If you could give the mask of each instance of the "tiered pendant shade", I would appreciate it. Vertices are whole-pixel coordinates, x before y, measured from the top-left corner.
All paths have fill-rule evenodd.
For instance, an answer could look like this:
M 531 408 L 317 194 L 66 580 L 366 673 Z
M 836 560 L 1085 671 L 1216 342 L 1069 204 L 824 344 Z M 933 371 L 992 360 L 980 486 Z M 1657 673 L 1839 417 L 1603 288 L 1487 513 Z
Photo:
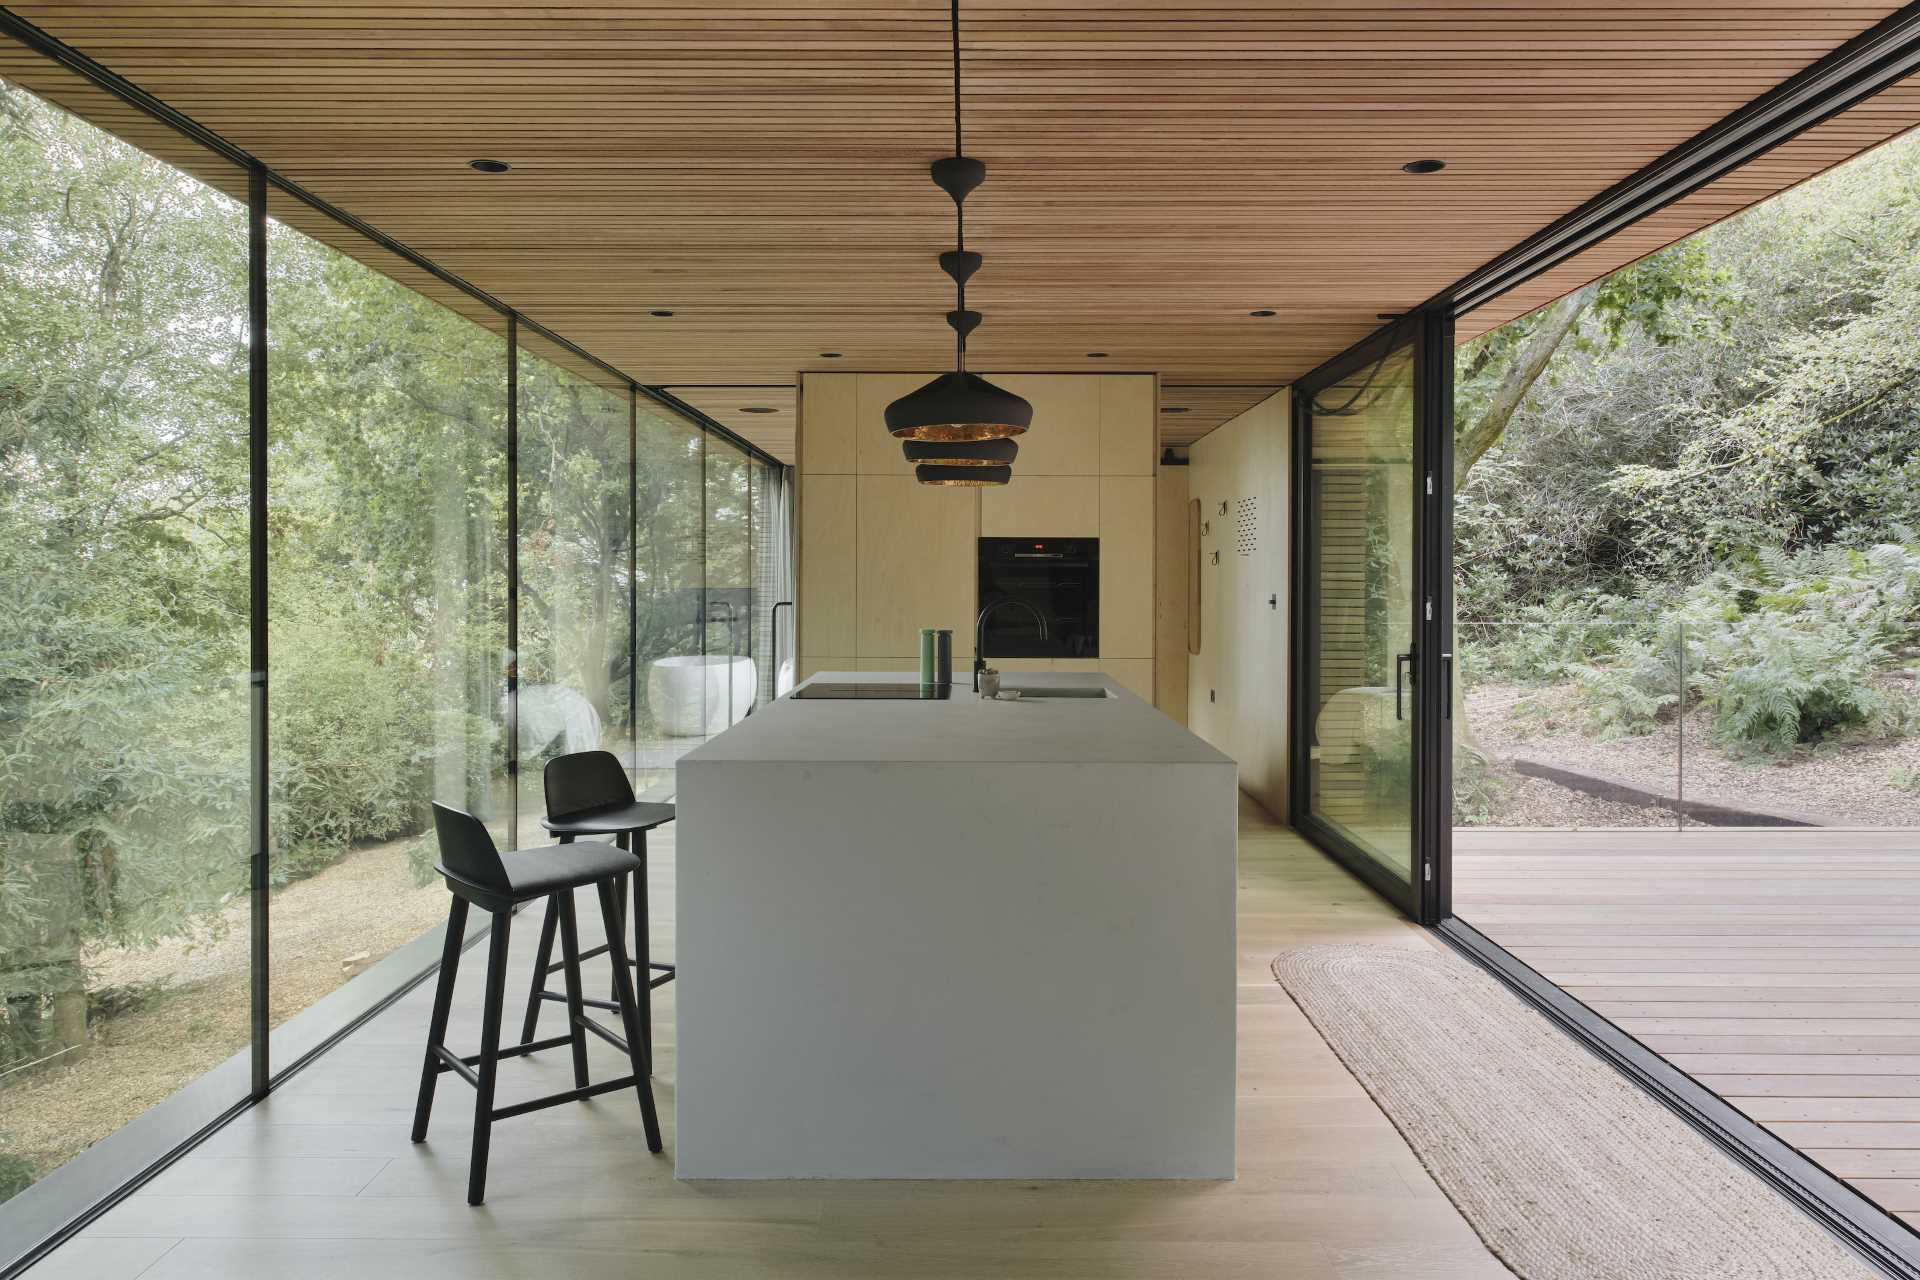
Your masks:
M 902 440 L 906 459 L 916 465 L 916 476 L 922 484 L 972 487 L 1008 484 L 1017 447 L 1010 438 L 1025 433 L 1032 423 L 1033 407 L 1028 401 L 966 370 L 967 339 L 984 318 L 966 305 L 966 284 L 984 263 L 981 255 L 965 247 L 964 203 L 968 195 L 986 180 L 986 165 L 963 153 L 959 0 L 950 0 L 953 68 L 954 154 L 931 162 L 930 177 L 955 202 L 956 246 L 940 255 L 939 265 L 956 286 L 956 305 L 945 317 L 955 336 L 955 371 L 938 377 L 886 406 L 884 417 L 891 436 Z
M 952 487 L 984 487 L 1009 484 L 1012 469 L 1006 465 L 979 466 L 965 465 L 921 464 L 915 468 L 918 482 L 925 485 Z
M 888 405 L 884 416 L 891 435 L 906 440 L 955 442 L 996 440 L 1025 433 L 1031 425 L 1033 411 L 1030 402 L 968 371 L 945 373 Z
M 906 460 L 912 463 L 978 467 L 1010 465 L 1017 457 L 1018 445 L 1011 437 L 970 441 L 942 441 L 908 440 L 902 445 Z

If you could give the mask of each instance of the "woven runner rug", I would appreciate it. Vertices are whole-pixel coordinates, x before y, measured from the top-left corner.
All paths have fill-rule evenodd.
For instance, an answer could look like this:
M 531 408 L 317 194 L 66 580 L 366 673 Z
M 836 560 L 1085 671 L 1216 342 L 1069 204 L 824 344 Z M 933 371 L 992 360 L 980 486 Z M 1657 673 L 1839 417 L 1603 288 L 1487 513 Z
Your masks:
M 1394 1123 L 1443 1190 L 1495 1254 L 1524 1280 L 1872 1280 L 1880 1274 L 1764 1184 L 1471 963 L 1437 949 L 1315 944 L 1287 951 L 1273 961 L 1273 972 L 1304 1013 Z

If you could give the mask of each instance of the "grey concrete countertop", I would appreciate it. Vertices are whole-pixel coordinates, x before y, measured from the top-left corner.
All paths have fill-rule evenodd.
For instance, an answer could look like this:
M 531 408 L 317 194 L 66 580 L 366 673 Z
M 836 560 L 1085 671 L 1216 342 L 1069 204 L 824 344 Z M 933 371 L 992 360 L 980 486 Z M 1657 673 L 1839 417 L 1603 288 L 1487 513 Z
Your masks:
M 1007 688 L 1101 687 L 1107 698 L 1024 698 L 1017 701 L 984 700 L 972 692 L 967 678 L 955 684 L 950 700 L 775 700 L 680 759 L 681 768 L 713 763 L 1063 763 L 1232 764 L 1232 760 L 1103 675 L 1088 673 L 1009 673 L 1002 677 Z M 918 683 L 915 673 L 822 672 L 803 683 Z

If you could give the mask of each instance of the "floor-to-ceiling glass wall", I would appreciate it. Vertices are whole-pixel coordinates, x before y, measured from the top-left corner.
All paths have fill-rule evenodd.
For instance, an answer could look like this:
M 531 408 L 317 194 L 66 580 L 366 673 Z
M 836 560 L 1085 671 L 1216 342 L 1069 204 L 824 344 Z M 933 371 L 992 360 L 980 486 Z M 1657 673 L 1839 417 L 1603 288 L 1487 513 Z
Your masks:
M 745 717 L 756 702 L 759 689 L 758 669 L 766 660 L 755 651 L 751 502 L 752 461 L 746 453 L 721 438 L 709 439 L 705 459 L 704 504 L 706 559 L 703 646 L 711 676 L 708 713 L 710 731 L 716 732 Z
M 758 666 L 758 697 L 764 703 L 790 690 L 793 682 L 792 587 L 790 575 L 792 503 L 786 468 L 766 460 L 756 459 L 750 465 L 750 521 L 753 586 L 752 623 Z
M 505 322 L 476 323 L 394 279 L 403 265 L 277 191 L 270 197 L 267 288 L 268 400 L 269 759 L 273 897 L 269 976 L 272 1023 L 280 1024 L 444 918 L 445 893 L 433 876 L 432 801 L 475 811 L 504 840 L 510 813 L 501 699 L 507 662 Z
M 432 802 L 480 815 L 504 848 L 536 833 L 542 764 L 556 752 L 603 746 L 629 762 L 643 791 L 670 797 L 677 757 L 755 705 L 769 577 L 789 581 L 787 540 L 756 532 L 756 481 L 777 463 L 661 405 L 626 378 L 225 152 L 14 45 L 0 46 L 0 578 L 10 590 L 0 617 L 0 1267 L 8 1266 L 247 1099 L 437 959 L 447 896 L 433 875 Z
M 634 571 L 635 663 L 642 680 L 636 729 L 635 786 L 642 794 L 665 799 L 672 795 L 674 762 L 708 735 L 709 673 L 704 661 L 705 525 L 704 459 L 709 437 L 700 428 L 643 399 L 638 409 Z
M 520 846 L 545 843 L 538 822 L 544 811 L 543 767 L 557 755 L 609 749 L 630 765 L 634 751 L 632 681 L 627 591 L 633 528 L 628 460 L 633 388 L 546 339 L 521 331 L 518 340 L 517 495 L 518 499 L 519 637 L 512 656 L 517 686 Z
M 248 235 L 245 175 L 205 154 L 194 158 L 205 182 L 81 120 L 17 84 L 0 80 L 0 582 L 6 585 L 0 615 L 0 1201 L 14 1196 L 248 1044 Z

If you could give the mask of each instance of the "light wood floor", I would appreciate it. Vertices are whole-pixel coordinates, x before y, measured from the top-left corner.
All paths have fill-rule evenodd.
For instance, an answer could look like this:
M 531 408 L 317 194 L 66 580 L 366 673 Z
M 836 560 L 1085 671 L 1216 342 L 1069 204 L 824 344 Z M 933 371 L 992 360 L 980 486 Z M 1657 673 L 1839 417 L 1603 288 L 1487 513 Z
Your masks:
M 1455 832 L 1454 903 L 1456 914 L 1888 1210 L 1920 1226 L 1920 833 L 1815 830 L 1741 831 L 1693 829 L 1677 832 Z
M 1393 1129 L 1271 979 L 1267 962 L 1284 945 L 1309 941 L 1364 941 L 1415 947 L 1433 945 L 1344 872 L 1254 811 L 1244 816 L 1241 841 L 1239 1178 L 1231 1183 L 676 1183 L 668 1159 L 647 1156 L 630 1094 L 505 1121 L 496 1126 L 488 1204 L 477 1211 L 464 1205 L 470 1093 L 445 1077 L 430 1143 L 412 1147 L 407 1129 L 430 993 L 419 988 L 32 1271 L 33 1280 L 172 1280 L 245 1277 L 251 1280 L 427 1280 L 533 1276 L 579 1280 L 771 1277 L 1099 1277 L 1258 1277 L 1262 1280 L 1494 1280 L 1510 1275 L 1487 1253 Z M 563 1052 L 504 1070 L 502 1102 L 569 1084 Z M 671 954 L 671 842 L 656 841 L 654 888 L 660 954 Z M 451 1038 L 476 1039 L 480 951 L 468 952 Z M 672 1116 L 672 987 L 662 989 L 659 1100 Z M 537 933 L 537 916 L 520 917 L 513 942 L 524 973 Z M 617 1069 L 610 1051 L 592 1041 L 599 1068 Z

